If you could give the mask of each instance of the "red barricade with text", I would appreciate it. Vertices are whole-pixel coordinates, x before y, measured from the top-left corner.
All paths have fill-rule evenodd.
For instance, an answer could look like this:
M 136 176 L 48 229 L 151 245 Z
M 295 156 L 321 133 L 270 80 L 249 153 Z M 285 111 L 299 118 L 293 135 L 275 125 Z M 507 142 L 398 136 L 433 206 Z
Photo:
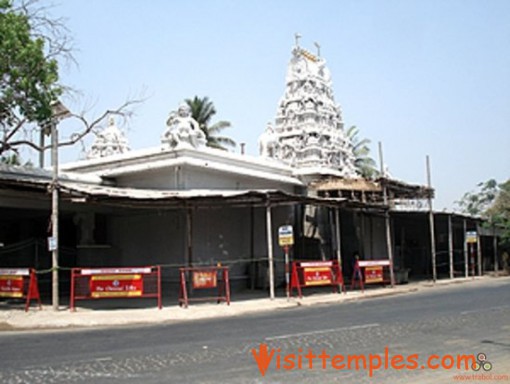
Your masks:
M 329 261 L 292 261 L 292 268 L 290 286 L 290 293 L 293 294 L 293 290 L 296 289 L 300 298 L 302 297 L 302 288 L 324 286 L 331 286 L 334 290 L 343 291 L 345 292 L 345 287 L 341 267 L 336 259 Z
M 388 276 L 389 275 L 390 261 L 388 260 L 357 260 L 354 266 L 353 275 L 351 283 L 351 289 L 354 289 L 357 281 L 362 291 L 364 291 L 364 284 L 378 284 L 376 283 L 387 284 L 391 282 Z M 388 273 L 385 274 L 384 268 L 388 268 Z
M 28 311 L 32 299 L 37 300 L 40 310 L 41 308 L 41 303 L 38 285 L 37 277 L 34 269 L 28 268 L 0 268 L 0 297 L 3 298 L 26 299 L 25 311 Z
M 128 268 L 124 267 L 116 268 L 73 268 L 71 272 L 71 288 L 70 309 L 75 310 L 75 300 L 122 298 L 156 298 L 158 308 L 162 309 L 161 288 L 161 266 L 148 266 L 146 267 L 138 267 Z
M 219 303 L 224 300 L 230 306 L 230 292 L 229 271 L 229 267 L 215 266 L 217 267 L 210 266 L 212 267 L 186 267 L 180 268 L 180 280 L 179 305 L 187 308 L 190 301 L 208 301 L 215 300 Z M 198 297 L 190 298 L 188 292 L 188 284 L 187 277 L 191 276 L 192 289 L 205 290 L 217 290 L 217 294 L 214 296 Z

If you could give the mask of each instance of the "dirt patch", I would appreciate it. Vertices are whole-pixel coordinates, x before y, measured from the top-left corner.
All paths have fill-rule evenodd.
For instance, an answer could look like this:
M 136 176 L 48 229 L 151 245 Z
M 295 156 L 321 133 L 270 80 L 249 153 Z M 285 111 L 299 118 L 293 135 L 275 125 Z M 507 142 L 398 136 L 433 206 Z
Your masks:
M 0 331 L 10 331 L 16 329 L 13 326 L 5 322 L 0 322 Z

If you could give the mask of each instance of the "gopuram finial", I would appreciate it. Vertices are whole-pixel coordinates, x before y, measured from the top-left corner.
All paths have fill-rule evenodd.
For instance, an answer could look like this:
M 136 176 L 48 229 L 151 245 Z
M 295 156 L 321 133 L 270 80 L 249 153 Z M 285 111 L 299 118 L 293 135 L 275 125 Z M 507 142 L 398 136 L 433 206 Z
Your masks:
M 299 40 L 302 36 L 298 33 L 295 33 L 294 38 L 295 36 L 295 44 L 298 49 L 299 47 Z
M 320 49 L 321 47 L 319 43 L 315 42 L 314 43 L 314 44 L 317 49 L 317 57 L 320 57 Z

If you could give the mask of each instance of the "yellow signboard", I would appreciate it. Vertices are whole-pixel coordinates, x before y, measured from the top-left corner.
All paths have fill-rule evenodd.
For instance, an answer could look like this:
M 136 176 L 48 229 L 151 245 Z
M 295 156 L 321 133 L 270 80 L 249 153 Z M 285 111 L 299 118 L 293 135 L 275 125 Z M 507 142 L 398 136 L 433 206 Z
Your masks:
M 279 227 L 278 234 L 279 245 L 282 247 L 285 246 L 289 246 L 294 244 L 293 228 L 289 225 L 287 225 Z
M 471 243 L 477 243 L 477 232 L 475 231 L 467 231 L 466 234 L 466 243 L 470 244 Z

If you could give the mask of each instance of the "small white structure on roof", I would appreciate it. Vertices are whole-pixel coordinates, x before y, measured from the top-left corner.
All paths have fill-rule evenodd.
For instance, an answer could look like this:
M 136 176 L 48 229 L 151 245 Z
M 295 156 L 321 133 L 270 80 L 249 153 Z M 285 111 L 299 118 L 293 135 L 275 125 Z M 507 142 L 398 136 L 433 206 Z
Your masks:
M 205 135 L 200 128 L 198 123 L 191 115 L 191 109 L 186 103 L 182 103 L 178 108 L 177 112 L 172 111 L 169 116 L 166 123 L 168 128 L 163 134 L 161 140 L 163 146 L 171 148 L 198 148 L 206 146 L 206 139 Z
M 109 119 L 108 127 L 98 134 L 87 155 L 88 159 L 100 158 L 118 154 L 126 153 L 130 150 L 127 139 L 121 130 L 116 126 L 114 117 L 112 115 Z

